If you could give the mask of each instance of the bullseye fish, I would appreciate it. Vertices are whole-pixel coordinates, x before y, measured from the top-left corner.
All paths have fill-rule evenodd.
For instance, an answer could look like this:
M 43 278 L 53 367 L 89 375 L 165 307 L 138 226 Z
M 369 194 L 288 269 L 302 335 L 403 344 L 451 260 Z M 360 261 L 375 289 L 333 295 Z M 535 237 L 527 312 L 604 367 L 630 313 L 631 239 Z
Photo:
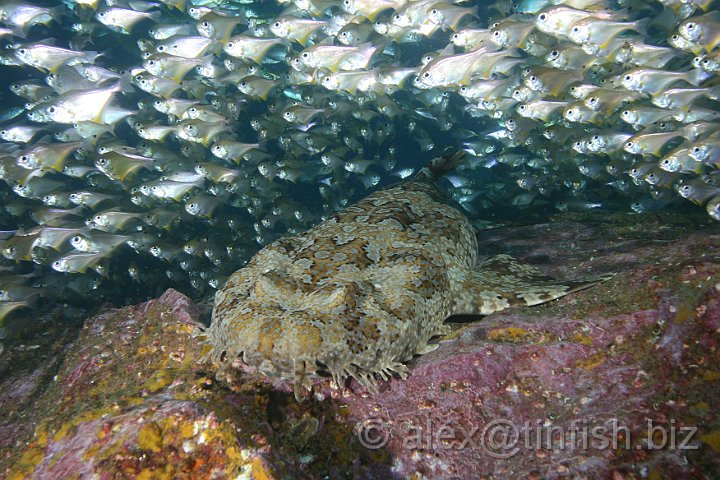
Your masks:
M 514 306 L 534 306 L 608 280 L 608 275 L 569 281 L 555 280 L 505 254 L 478 263 L 476 232 L 464 214 L 450 204 L 430 181 L 454 167 L 462 156 L 461 152 L 439 157 L 410 181 L 376 192 L 300 235 L 279 239 L 259 251 L 245 267 L 234 273 L 215 297 L 213 319 L 207 334 L 211 346 L 209 357 L 218 367 L 221 378 L 237 358 L 269 377 L 292 381 L 296 398 L 300 401 L 314 379 L 328 373 L 339 388 L 350 376 L 374 393 L 379 379 L 387 380 L 394 372 L 405 378 L 409 371 L 403 363 L 434 348 L 430 338 L 449 333 L 444 321 L 453 314 L 489 314 Z

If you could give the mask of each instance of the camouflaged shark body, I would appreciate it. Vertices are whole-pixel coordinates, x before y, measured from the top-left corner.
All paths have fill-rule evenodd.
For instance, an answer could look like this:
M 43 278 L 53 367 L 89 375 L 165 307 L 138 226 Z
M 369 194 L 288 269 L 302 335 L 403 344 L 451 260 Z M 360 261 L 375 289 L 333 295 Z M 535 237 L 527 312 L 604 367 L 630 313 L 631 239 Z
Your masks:
M 394 372 L 404 378 L 408 368 L 402 363 L 435 347 L 428 343 L 432 337 L 449 333 L 443 323 L 452 314 L 488 314 L 516 305 L 536 305 L 590 286 L 606 277 L 561 283 L 503 254 L 477 264 L 477 240 L 469 220 L 448 202 L 429 180 L 453 167 L 461 155 L 456 154 L 437 159 L 414 180 L 375 193 L 298 236 L 278 240 L 259 251 L 246 266 L 233 274 L 223 289 L 216 293 L 212 324 L 209 329 L 210 357 L 220 367 L 219 376 L 238 358 L 268 376 L 293 381 L 297 398 L 320 373 L 330 374 L 338 387 L 351 376 L 374 393 L 378 376 L 386 380 Z

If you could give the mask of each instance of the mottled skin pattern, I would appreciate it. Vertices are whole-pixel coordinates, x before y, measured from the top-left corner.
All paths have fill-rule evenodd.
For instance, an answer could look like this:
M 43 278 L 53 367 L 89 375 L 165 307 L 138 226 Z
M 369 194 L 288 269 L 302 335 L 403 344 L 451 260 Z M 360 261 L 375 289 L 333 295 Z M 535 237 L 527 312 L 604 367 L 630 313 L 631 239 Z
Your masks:
M 280 239 L 260 250 L 245 267 L 232 274 L 224 288 L 216 293 L 212 324 L 208 332 L 211 360 L 220 366 L 219 377 L 237 357 L 270 377 L 293 380 L 297 399 L 319 373 L 331 374 L 337 386 L 349 376 L 375 392 L 377 376 L 387 379 L 394 371 L 404 378 L 408 369 L 402 363 L 435 347 L 427 343 L 432 337 L 447 333 L 443 321 L 452 314 L 488 314 L 516 304 L 534 305 L 598 283 L 603 278 L 561 283 L 542 275 L 539 271 L 502 254 L 477 265 L 477 241 L 471 223 L 428 181 L 453 167 L 462 155 L 455 154 L 437 159 L 414 180 L 374 193 L 299 236 Z

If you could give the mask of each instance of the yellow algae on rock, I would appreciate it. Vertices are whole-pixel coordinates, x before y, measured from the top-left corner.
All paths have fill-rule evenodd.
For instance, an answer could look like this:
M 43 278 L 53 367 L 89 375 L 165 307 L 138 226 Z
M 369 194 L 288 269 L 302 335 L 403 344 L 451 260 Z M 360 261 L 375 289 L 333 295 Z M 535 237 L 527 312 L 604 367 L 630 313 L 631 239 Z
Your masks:
M 488 338 L 493 341 L 498 342 L 521 343 L 528 341 L 532 335 L 528 330 L 518 327 L 509 327 L 505 328 L 500 328 L 494 329 L 488 332 Z
M 159 425 L 155 422 L 150 422 L 140 430 L 138 434 L 138 444 L 139 448 L 152 451 L 157 453 L 163 448 L 162 431 Z
M 590 355 L 590 356 L 577 362 L 575 365 L 586 370 L 591 370 L 604 364 L 606 359 L 605 354 L 601 353 Z
M 709 446 L 717 452 L 720 452 L 720 430 L 716 430 L 699 436 L 699 440 L 703 443 Z

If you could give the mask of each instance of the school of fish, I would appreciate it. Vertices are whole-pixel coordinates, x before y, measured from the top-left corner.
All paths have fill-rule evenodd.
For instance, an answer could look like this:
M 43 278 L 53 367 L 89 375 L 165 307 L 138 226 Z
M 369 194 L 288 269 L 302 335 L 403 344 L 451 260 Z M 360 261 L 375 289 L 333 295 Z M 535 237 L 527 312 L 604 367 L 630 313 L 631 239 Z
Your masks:
M 49 300 L 85 300 L 99 290 L 114 298 L 133 289 L 146 294 L 165 284 L 206 296 L 217 289 L 261 247 L 284 234 L 297 234 L 376 189 L 413 175 L 427 160 L 448 149 L 464 149 L 469 160 L 442 179 L 442 187 L 471 218 L 492 220 L 502 210 L 551 207 L 554 211 L 627 210 L 642 213 L 697 204 L 720 221 L 720 23 L 719 2 L 708 0 L 530 0 L 477 3 L 447 0 L 280 0 L 276 3 L 241 0 L 58 0 L 54 6 L 30 0 L 5 0 L 0 3 L 0 64 L 6 83 L 0 115 L 0 252 L 0 327 L 10 312 Z

